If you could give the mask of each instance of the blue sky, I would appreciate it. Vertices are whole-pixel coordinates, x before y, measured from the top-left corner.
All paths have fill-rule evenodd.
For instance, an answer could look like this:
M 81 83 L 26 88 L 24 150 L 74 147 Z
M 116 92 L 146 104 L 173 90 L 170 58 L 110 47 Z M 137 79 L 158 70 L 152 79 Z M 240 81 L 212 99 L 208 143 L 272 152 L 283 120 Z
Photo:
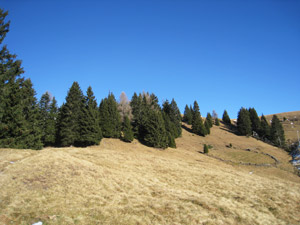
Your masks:
M 26 72 L 24 76 L 32 80 L 38 99 L 46 91 L 51 92 L 61 105 L 65 99 L 68 90 L 74 81 L 78 81 L 84 93 L 90 84 L 98 101 L 107 96 L 110 90 L 118 98 L 123 90 L 130 99 L 134 92 L 146 91 L 155 93 L 161 101 L 174 98 L 183 114 L 185 104 L 192 104 L 194 100 L 198 101 L 202 115 L 215 109 L 220 117 L 226 108 L 231 118 L 236 118 L 240 107 L 254 107 L 258 113 L 268 114 L 299 110 L 300 58 L 300 0 L 269 0 L 229 1 L 214 0 L 210 1 L 192 0 L 126 0 L 121 1 L 71 0 L 2 0 L 1 8 L 9 11 L 8 19 L 11 20 L 11 29 L 4 41 L 10 51 L 18 55 Z

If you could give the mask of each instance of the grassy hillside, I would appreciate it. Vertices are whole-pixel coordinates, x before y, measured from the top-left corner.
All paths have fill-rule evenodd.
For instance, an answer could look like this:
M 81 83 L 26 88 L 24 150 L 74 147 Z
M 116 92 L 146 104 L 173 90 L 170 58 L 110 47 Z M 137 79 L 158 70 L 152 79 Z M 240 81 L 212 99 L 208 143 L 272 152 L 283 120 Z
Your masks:
M 285 131 L 286 140 L 289 142 L 294 142 L 298 140 L 297 135 L 297 131 L 299 131 L 300 132 L 300 111 L 296 111 L 292 112 L 289 112 L 276 114 L 281 121 L 282 121 L 283 127 Z M 268 120 L 269 121 L 271 120 L 273 115 L 267 115 L 266 117 Z M 286 120 L 283 119 L 286 118 Z M 298 134 L 300 135 L 300 133 Z
M 0 224 L 29 224 L 40 221 L 46 224 L 300 224 L 300 178 L 293 174 L 293 168 L 288 162 L 291 158 L 286 152 L 251 138 L 241 137 L 234 135 L 221 126 L 213 128 L 210 136 L 204 138 L 192 134 L 184 129 L 182 137 L 176 140 L 177 149 L 160 150 L 146 147 L 135 141 L 130 144 L 112 139 L 103 139 L 101 145 L 87 148 L 48 148 L 40 151 L 5 149 L 0 149 Z M 209 144 L 213 147 L 207 156 L 202 153 L 204 143 Z M 266 152 L 280 161 L 278 165 Z M 225 147 L 231 143 L 233 148 Z M 244 166 L 243 163 L 252 163 Z M 261 164 L 270 164 L 262 167 Z

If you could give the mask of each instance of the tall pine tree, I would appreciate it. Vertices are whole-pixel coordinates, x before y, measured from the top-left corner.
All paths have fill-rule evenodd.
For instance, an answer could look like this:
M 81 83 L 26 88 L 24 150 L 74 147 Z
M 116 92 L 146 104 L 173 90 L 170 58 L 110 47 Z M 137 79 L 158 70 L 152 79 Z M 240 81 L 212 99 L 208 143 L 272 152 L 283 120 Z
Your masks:
M 211 115 L 208 111 L 206 118 L 207 122 L 208 121 L 210 129 L 212 126 L 213 128 L 213 120 Z
M 57 108 L 57 104 L 55 99 L 53 96 L 52 101 L 48 92 L 46 92 L 46 93 L 42 95 L 39 103 L 40 113 L 40 124 L 42 139 L 41 137 L 44 146 L 54 146 L 56 143 L 56 125 L 57 113 L 58 109 Z
M 77 82 L 74 82 L 68 92 L 66 99 L 66 103 L 61 106 L 59 119 L 60 117 L 59 126 L 59 142 L 61 146 L 65 146 L 78 145 L 80 141 L 80 126 L 79 121 L 82 114 L 82 108 L 84 108 L 84 97 L 79 85 Z
M 268 122 L 267 121 L 267 120 L 264 115 L 262 115 L 260 121 L 260 126 L 261 124 L 260 128 L 259 135 L 261 138 L 270 140 L 270 126 Z
M 199 106 L 197 102 L 198 101 L 194 101 L 193 113 L 192 128 L 193 133 L 197 134 L 198 135 L 205 136 L 207 133 L 205 126 L 204 126 L 202 118 L 200 112 Z
M 89 86 L 87 90 L 87 95 L 85 98 L 84 108 L 83 106 L 81 110 L 81 115 L 79 119 L 80 134 L 80 138 L 77 144 L 77 145 L 82 146 L 99 145 L 100 142 L 102 138 L 102 133 L 99 122 L 100 117 L 99 112 L 94 94 L 91 87 Z
M 6 45 L 1 46 L 0 55 L 0 147 L 23 148 L 41 149 L 41 144 L 40 135 L 37 117 L 38 117 L 38 109 L 35 97 L 35 93 L 30 80 L 26 80 L 20 75 L 24 73 L 20 60 L 16 60 L 16 55 L 10 53 Z M 9 22 L 5 22 L 5 18 L 9 14 L 0 9 L 0 46 L 9 30 Z
M 100 104 L 99 110 L 100 114 L 100 125 L 102 132 L 103 136 L 107 138 L 120 138 L 121 132 L 121 120 L 120 115 L 118 111 L 118 105 L 114 96 L 111 92 L 107 98 L 103 99 Z
M 252 131 L 254 131 L 258 134 L 259 134 L 261 127 L 260 119 L 259 118 L 255 109 L 253 108 L 249 108 L 249 114 L 251 122 Z
M 249 112 L 247 109 L 243 108 L 241 108 L 238 114 L 237 125 L 238 131 L 240 135 L 250 136 L 252 134 L 251 123 Z
M 189 108 L 187 104 L 185 107 L 185 109 L 183 119 L 183 121 L 190 125 L 192 124 L 193 114 L 190 107 Z
M 229 125 L 231 125 L 231 121 L 229 115 L 228 116 L 227 110 L 224 110 L 223 116 L 222 119 L 224 123 L 224 124 Z
M 279 118 L 275 115 L 273 115 L 272 120 L 270 132 L 270 136 L 271 140 L 274 144 L 275 145 L 279 147 L 284 147 L 285 145 L 285 136 L 283 128 L 281 123 L 280 122 Z

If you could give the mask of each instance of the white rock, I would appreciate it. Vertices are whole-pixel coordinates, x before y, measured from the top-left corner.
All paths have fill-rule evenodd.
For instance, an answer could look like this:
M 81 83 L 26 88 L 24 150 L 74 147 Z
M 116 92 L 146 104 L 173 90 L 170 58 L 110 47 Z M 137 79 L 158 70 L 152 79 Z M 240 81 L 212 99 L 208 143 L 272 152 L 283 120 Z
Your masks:
M 38 222 L 31 225 L 40 225 L 44 224 L 40 221 Z

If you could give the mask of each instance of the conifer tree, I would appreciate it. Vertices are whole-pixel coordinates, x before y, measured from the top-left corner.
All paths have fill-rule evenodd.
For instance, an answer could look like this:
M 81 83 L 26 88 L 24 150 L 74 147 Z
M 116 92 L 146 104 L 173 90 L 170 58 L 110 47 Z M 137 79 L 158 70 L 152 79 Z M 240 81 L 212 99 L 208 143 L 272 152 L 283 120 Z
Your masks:
M 208 122 L 210 128 L 213 127 L 213 120 L 211 115 L 208 111 L 206 118 L 206 119 Z
M 251 122 L 249 112 L 247 109 L 243 108 L 241 108 L 238 114 L 237 125 L 238 131 L 240 135 L 250 136 L 252 132 L 251 126 Z
M 211 126 L 210 128 L 210 122 L 206 119 L 204 123 L 204 127 L 205 127 L 206 134 L 210 134 L 210 130 Z
M 207 131 L 206 130 L 202 120 L 199 108 L 197 101 L 194 101 L 193 114 L 192 129 L 193 133 L 203 136 L 205 136 Z
M 23 86 L 21 90 L 21 96 L 23 97 L 22 101 L 23 107 L 23 111 L 24 121 L 20 143 L 22 143 L 23 148 L 27 148 L 34 149 L 38 150 L 42 148 L 43 146 L 41 139 L 41 132 L 39 124 L 39 118 L 40 118 L 38 105 L 35 96 L 36 95 L 34 90 L 32 86 L 32 83 L 30 79 L 26 79 L 23 84 Z
M 276 115 L 273 115 L 272 120 L 270 132 L 270 136 L 271 140 L 274 144 L 275 145 L 279 147 L 284 147 L 285 145 L 285 136 L 283 128 L 281 123 L 280 122 L 280 121 Z
M 76 145 L 80 142 L 80 127 L 79 120 L 82 113 L 82 109 L 84 106 L 84 97 L 79 85 L 77 82 L 73 82 L 72 86 L 71 87 L 68 92 L 66 99 L 66 103 L 62 105 L 60 112 L 59 131 L 59 142 L 61 146 L 65 146 Z
M 164 148 L 168 147 L 168 134 L 166 128 L 165 122 L 163 118 L 162 111 L 158 103 L 157 97 L 153 94 L 145 93 L 137 95 L 138 94 L 134 93 L 131 103 L 133 118 L 133 123 L 136 137 L 144 144 L 151 147 Z
M 44 146 L 54 146 L 56 143 L 56 128 L 57 108 L 57 104 L 55 98 L 53 97 L 51 102 L 50 96 L 48 92 L 46 92 L 46 93 L 42 95 L 39 103 L 40 115 L 40 117 L 41 139 Z
M 110 93 L 107 98 L 103 99 L 100 104 L 99 110 L 100 114 L 100 125 L 102 132 L 103 136 L 107 138 L 120 138 L 121 132 L 121 122 L 120 115 L 118 111 L 118 105 L 113 94 L 111 93 Z
M 141 94 L 137 95 L 135 92 L 131 100 L 130 105 L 132 110 L 132 114 L 133 116 L 132 121 L 134 136 L 137 138 L 139 138 L 139 130 L 141 126 L 142 120 L 142 96 Z
M 164 110 L 166 110 L 166 101 L 164 104 L 163 114 L 163 117 L 165 125 L 165 127 L 168 137 L 168 146 L 174 148 L 176 148 L 175 138 L 174 136 L 176 132 L 176 128 L 174 124 L 175 123 L 172 123 L 168 114 Z
M 168 146 L 168 138 L 167 133 L 165 129 L 165 126 L 161 111 L 148 109 L 146 120 L 144 121 L 143 128 L 144 132 L 143 137 L 143 142 L 148 146 L 158 148 L 167 148 Z
M 228 116 L 227 110 L 224 110 L 223 116 L 222 119 L 224 123 L 224 124 L 229 125 L 231 125 L 231 121 L 229 115 Z
M 80 133 L 80 138 L 77 144 L 77 145 L 82 146 L 99 145 L 100 142 L 102 138 L 102 134 L 101 129 L 99 124 L 99 120 L 100 118 L 96 100 L 93 92 L 91 86 L 89 86 L 87 90 L 87 95 L 85 98 L 85 102 L 84 106 L 81 111 L 81 115 L 79 119 Z
M 261 129 L 260 119 L 259 118 L 255 109 L 253 108 L 249 108 L 249 114 L 251 122 L 252 131 L 255 131 L 258 135 Z
M 262 115 L 260 121 L 261 126 L 260 127 L 259 136 L 263 138 L 264 139 L 270 139 L 270 126 L 268 122 L 267 121 L 267 120 L 264 115 Z
M 122 140 L 126 142 L 132 142 L 134 138 L 134 134 L 133 133 L 131 124 L 129 119 L 128 116 L 125 116 L 124 118 L 122 130 L 123 134 Z
M 1 46 L 0 55 L 0 147 L 22 148 L 23 146 L 19 143 L 22 132 L 24 121 L 22 113 L 22 107 L 21 102 L 22 98 L 20 89 L 24 80 L 19 76 L 24 72 L 21 66 L 21 61 L 16 59 L 16 55 L 10 54 L 6 46 L 2 46 L 2 43 L 6 35 L 9 30 L 9 26 L 10 22 L 5 22 L 5 18 L 9 14 L 0 9 L 0 42 Z
M 170 126 L 173 128 L 169 128 L 168 132 L 170 132 L 172 137 L 176 138 L 180 136 L 181 136 L 182 131 L 181 124 L 181 115 L 176 103 L 174 99 L 173 99 L 171 103 L 171 105 L 168 101 L 168 100 L 164 102 L 163 107 L 163 111 L 165 115 L 164 118 L 168 117 L 168 119 L 171 124 Z
M 189 108 L 187 104 L 185 107 L 185 109 L 183 119 L 183 121 L 190 125 L 192 124 L 193 115 L 191 114 L 193 114 L 190 108 L 190 106 Z
M 57 136 L 57 130 L 58 112 L 57 102 L 54 96 L 50 105 L 50 108 L 48 120 L 46 128 L 46 135 L 44 139 L 46 145 L 51 146 L 55 146 L 57 142 L 56 138 Z

